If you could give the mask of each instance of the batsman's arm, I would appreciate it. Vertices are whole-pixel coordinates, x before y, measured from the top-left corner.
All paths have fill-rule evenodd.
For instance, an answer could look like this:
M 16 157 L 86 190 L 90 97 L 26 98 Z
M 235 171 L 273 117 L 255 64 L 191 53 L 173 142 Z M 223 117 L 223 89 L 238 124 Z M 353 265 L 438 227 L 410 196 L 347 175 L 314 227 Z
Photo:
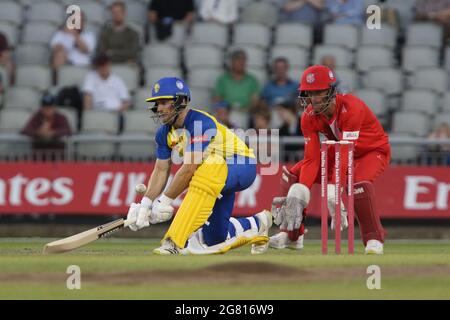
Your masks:
M 144 196 L 148 197 L 153 201 L 162 193 L 167 183 L 170 173 L 171 162 L 170 158 L 165 160 L 159 159 L 156 160 L 155 166 L 153 171 L 148 182 L 147 190 Z
M 201 160 L 203 156 L 202 152 L 187 152 L 184 157 L 184 162 L 180 169 L 177 172 L 173 180 L 165 194 L 168 198 L 174 199 L 178 197 L 188 186 L 190 181 L 198 167 L 202 161 Z

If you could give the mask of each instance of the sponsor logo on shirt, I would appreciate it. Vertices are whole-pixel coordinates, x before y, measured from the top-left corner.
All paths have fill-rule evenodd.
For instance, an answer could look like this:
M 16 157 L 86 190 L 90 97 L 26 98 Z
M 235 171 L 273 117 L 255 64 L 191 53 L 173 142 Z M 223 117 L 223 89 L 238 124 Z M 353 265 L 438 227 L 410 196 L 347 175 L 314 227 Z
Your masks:
M 359 137 L 359 131 L 348 132 L 344 131 L 343 134 L 343 139 L 346 140 L 357 140 Z
M 205 142 L 209 141 L 209 137 L 206 135 L 201 135 L 203 136 L 198 136 L 192 137 L 190 142 L 193 143 Z

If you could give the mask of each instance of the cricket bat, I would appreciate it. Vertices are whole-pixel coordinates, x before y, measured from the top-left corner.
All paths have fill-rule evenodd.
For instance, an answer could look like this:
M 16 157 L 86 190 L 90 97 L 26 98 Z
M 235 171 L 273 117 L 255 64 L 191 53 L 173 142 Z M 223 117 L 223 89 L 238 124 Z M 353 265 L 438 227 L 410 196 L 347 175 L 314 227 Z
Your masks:
M 44 247 L 43 252 L 44 254 L 53 253 L 61 253 L 70 251 L 76 249 L 99 239 L 107 236 L 136 222 L 136 218 L 126 219 L 121 218 L 116 220 L 88 230 L 65 238 L 48 243 Z
M 116 220 L 88 230 L 78 234 L 55 241 L 48 243 L 44 246 L 43 252 L 44 254 L 51 253 L 61 253 L 70 251 L 76 249 L 99 239 L 107 236 L 136 222 L 136 218 L 125 219 L 121 218 Z M 146 186 L 143 184 L 138 184 L 135 189 L 138 194 L 143 195 L 146 191 Z

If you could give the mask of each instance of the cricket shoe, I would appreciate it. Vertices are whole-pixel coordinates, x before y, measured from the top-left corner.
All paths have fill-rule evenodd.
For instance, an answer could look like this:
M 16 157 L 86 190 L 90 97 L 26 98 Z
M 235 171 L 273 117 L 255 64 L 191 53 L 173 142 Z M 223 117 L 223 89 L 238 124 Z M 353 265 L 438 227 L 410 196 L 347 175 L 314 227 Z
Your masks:
M 299 238 L 295 241 L 290 240 L 287 232 L 282 231 L 277 234 L 271 237 L 270 236 L 269 245 L 270 247 L 276 249 L 282 249 L 287 248 L 295 250 L 299 250 L 303 249 L 303 243 L 304 235 L 299 236 Z
M 269 236 L 268 237 L 269 230 L 272 225 L 273 216 L 271 212 L 267 210 L 263 210 L 263 211 L 255 215 L 259 222 L 259 230 L 258 235 L 252 242 L 251 254 L 261 254 L 266 252 L 268 248 Z
M 377 240 L 368 240 L 367 244 L 365 248 L 365 254 L 373 254 L 382 255 L 383 253 L 383 243 Z
M 181 249 L 176 246 L 170 239 L 166 239 L 161 246 L 153 250 L 154 255 L 155 254 L 162 255 L 176 255 L 181 254 Z

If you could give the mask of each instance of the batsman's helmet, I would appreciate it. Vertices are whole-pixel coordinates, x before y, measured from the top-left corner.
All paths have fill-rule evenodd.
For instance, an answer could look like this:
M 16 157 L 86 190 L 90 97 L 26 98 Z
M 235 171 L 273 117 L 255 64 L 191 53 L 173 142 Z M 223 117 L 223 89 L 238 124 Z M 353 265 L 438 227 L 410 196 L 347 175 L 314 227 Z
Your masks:
M 190 90 L 188 86 L 185 81 L 179 78 L 175 77 L 165 77 L 158 80 L 153 86 L 150 98 L 146 99 L 146 102 L 155 102 L 155 105 L 149 108 L 154 114 L 153 118 L 161 121 L 161 117 L 157 114 L 157 107 L 156 101 L 162 99 L 172 99 L 174 108 L 173 117 L 171 117 L 170 121 L 165 121 L 168 123 L 174 123 L 179 114 L 187 105 L 187 104 L 191 99 L 191 95 Z
M 314 65 L 309 67 L 303 72 L 298 89 L 299 93 L 299 97 L 302 107 L 306 108 L 311 102 L 307 92 L 316 91 L 329 90 L 324 97 L 327 100 L 320 104 L 320 109 L 314 109 L 315 113 L 322 113 L 328 108 L 329 104 L 336 94 L 336 90 L 337 84 L 336 78 L 332 70 L 325 66 L 321 65 Z

